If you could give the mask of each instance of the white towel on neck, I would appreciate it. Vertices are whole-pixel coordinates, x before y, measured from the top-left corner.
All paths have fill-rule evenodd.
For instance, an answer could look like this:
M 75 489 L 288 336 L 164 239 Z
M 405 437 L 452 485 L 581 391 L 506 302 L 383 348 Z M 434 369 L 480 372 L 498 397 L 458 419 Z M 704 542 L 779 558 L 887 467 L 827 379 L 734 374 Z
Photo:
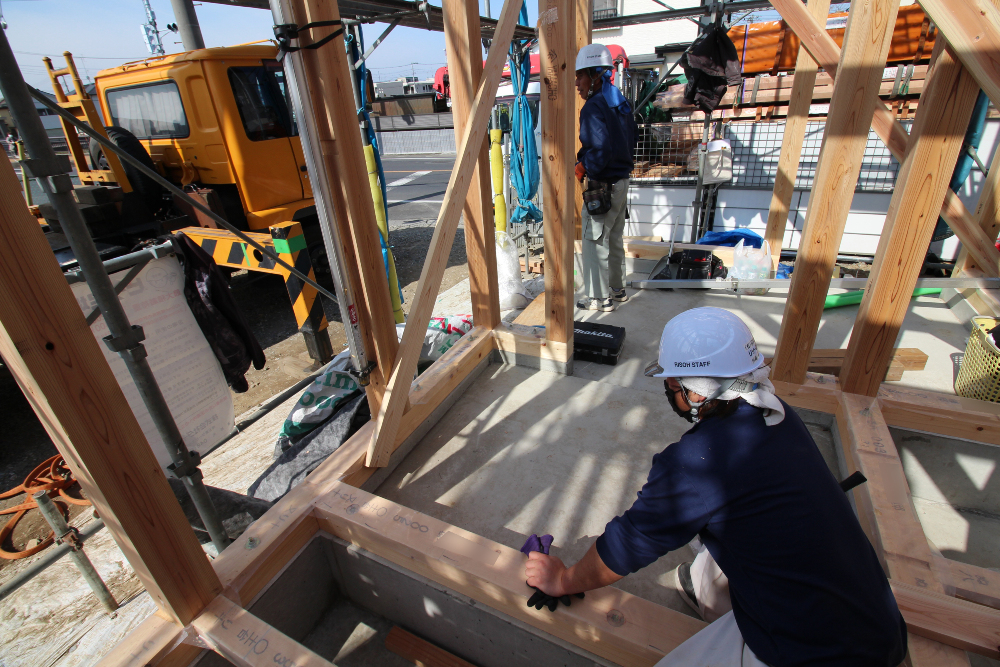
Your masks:
M 724 392 L 719 396 L 717 400 L 730 400 L 741 398 L 751 405 L 766 410 L 764 418 L 766 425 L 770 426 L 778 424 L 784 419 L 785 413 L 784 407 L 774 393 L 774 387 L 769 378 L 770 366 L 764 366 L 737 378 L 757 387 L 748 392 L 741 392 L 731 389 Z M 713 395 L 720 385 L 717 378 L 705 377 L 683 377 L 678 379 L 682 386 L 689 390 L 706 397 Z

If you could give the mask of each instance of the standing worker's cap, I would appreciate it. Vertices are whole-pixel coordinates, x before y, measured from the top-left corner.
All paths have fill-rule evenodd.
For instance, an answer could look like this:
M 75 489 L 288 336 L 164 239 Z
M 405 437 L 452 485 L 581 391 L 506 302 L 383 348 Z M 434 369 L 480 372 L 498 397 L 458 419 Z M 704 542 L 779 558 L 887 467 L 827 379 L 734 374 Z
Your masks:
M 589 44 L 583 46 L 579 51 L 576 58 L 576 71 L 597 67 L 614 68 L 612 55 L 607 47 L 601 44 Z
M 712 307 L 701 307 L 686 311 L 674 317 L 664 326 L 659 347 L 658 360 L 648 365 L 644 373 L 648 377 L 700 377 L 735 378 L 747 374 L 763 365 L 764 360 L 747 325 L 736 315 L 724 309 Z

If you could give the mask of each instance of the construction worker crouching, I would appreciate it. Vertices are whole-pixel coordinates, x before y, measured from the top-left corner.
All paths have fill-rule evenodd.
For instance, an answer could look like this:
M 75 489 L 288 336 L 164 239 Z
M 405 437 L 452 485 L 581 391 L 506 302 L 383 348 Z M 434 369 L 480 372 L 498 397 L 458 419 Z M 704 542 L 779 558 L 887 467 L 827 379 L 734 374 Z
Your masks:
M 576 60 L 576 86 L 585 103 L 580 114 L 580 138 L 582 147 L 578 153 L 575 174 L 579 181 L 587 180 L 582 216 L 584 298 L 576 304 L 578 308 L 586 310 L 613 311 L 614 301 L 625 302 L 628 298 L 624 286 L 624 254 L 623 237 L 629 180 L 634 164 L 634 149 L 637 129 L 630 106 L 621 93 L 612 83 L 613 60 L 608 48 L 598 43 L 581 47 Z
M 846 497 L 801 419 L 775 393 L 750 330 L 739 317 L 717 307 L 691 309 L 671 319 L 662 330 L 658 360 L 647 368 L 646 376 L 662 378 L 670 407 L 694 425 L 679 440 L 655 456 L 647 480 L 631 508 L 608 523 L 604 532 L 579 563 L 568 568 L 557 558 L 532 551 L 526 569 L 528 584 L 555 598 L 609 585 L 700 537 L 696 559 L 677 568 L 678 595 L 711 624 L 664 657 L 656 667 L 796 666 L 805 665 L 890 667 L 901 663 L 907 651 L 907 630 L 883 570 Z

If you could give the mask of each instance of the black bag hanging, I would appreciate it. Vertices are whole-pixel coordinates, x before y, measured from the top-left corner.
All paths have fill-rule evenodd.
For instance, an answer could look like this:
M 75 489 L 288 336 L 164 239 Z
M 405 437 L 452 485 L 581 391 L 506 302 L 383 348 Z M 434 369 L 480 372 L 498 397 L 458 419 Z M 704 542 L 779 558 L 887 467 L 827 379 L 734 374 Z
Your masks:
M 588 212 L 592 215 L 600 215 L 608 212 L 611 207 L 611 186 L 604 182 L 588 179 L 588 187 L 583 193 L 583 200 Z

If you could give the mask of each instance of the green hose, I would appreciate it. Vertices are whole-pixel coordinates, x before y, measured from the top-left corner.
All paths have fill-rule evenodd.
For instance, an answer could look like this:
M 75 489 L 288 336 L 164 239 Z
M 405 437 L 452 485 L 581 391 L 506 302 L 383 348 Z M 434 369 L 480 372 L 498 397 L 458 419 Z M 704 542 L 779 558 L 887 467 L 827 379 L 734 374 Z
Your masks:
M 836 294 L 827 295 L 825 302 L 824 309 L 834 308 L 860 304 L 862 300 L 864 292 L 863 290 L 859 290 Z M 913 297 L 933 295 L 938 295 L 943 291 L 939 288 L 918 288 L 913 291 Z

